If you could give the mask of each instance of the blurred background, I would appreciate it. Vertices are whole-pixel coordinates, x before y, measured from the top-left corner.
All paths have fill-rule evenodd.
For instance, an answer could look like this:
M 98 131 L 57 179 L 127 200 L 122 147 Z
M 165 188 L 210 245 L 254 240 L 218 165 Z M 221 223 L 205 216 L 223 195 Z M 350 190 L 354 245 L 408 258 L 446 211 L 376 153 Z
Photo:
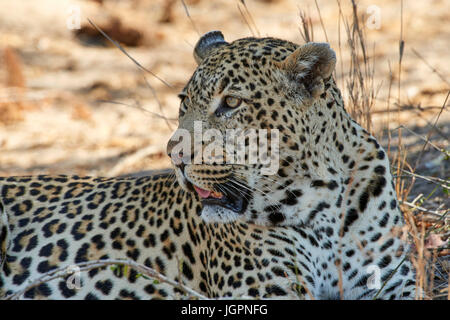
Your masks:
M 165 153 L 166 143 L 176 128 L 179 103 L 177 95 L 197 66 L 191 52 L 200 35 L 212 30 L 221 30 L 227 41 L 249 36 L 273 36 L 299 43 L 310 41 L 329 42 L 337 54 L 336 79 L 351 115 L 374 135 L 387 150 L 396 182 L 397 193 L 416 248 L 421 254 L 413 260 L 420 279 L 434 279 L 435 283 L 420 280 L 421 286 L 435 298 L 450 298 L 448 287 L 449 255 L 450 156 L 449 151 L 450 115 L 448 111 L 450 80 L 450 0 L 363 0 L 69 0 L 0 0 L 0 176 L 40 174 L 71 174 L 101 176 L 144 175 L 150 171 L 170 167 L 169 160 Z M 147 72 L 143 70 L 95 29 L 88 19 L 92 21 L 126 50 Z M 434 277 L 426 276 L 430 267 Z
M 179 102 L 176 96 L 196 67 L 191 50 L 202 33 L 220 28 L 228 41 L 253 35 L 278 37 L 300 43 L 309 40 L 330 42 L 337 54 L 338 62 L 335 76 L 352 114 L 388 148 L 392 161 L 397 157 L 405 158 L 404 169 L 449 184 L 448 143 L 450 118 L 447 105 L 443 106 L 449 89 L 450 62 L 450 0 L 402 1 L 381 0 L 377 1 L 273 0 L 89 0 L 82 1 L 70 0 L 0 0 L 0 175 L 65 174 L 112 176 L 170 167 L 169 159 L 165 154 L 165 145 L 176 126 Z M 126 49 L 131 56 L 160 79 L 140 70 L 128 57 L 95 30 L 87 19 L 91 20 Z M 411 198 L 434 189 L 434 184 L 425 179 L 415 183 Z M 435 208 L 448 201 L 446 188 L 437 188 Z M 403 40 L 400 65 L 400 44 Z M 360 85 L 359 74 L 365 83 Z M 360 25 L 353 29 L 356 20 Z

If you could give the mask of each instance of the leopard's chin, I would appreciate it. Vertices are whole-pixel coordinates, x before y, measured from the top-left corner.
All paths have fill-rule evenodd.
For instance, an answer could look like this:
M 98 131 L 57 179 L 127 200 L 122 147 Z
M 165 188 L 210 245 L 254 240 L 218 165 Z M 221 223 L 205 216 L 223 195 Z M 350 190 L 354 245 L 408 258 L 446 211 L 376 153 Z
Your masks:
M 216 205 L 204 205 L 201 214 L 201 218 L 207 223 L 226 223 L 233 222 L 241 218 L 241 215 L 238 213 L 225 207 Z

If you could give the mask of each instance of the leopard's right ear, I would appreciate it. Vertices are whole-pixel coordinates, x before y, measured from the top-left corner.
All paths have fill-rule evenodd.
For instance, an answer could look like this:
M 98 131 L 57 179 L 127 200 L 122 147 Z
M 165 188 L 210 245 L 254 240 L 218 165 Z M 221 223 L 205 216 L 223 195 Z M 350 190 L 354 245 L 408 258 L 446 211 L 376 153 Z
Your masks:
M 323 80 L 327 79 L 331 76 L 336 64 L 336 54 L 330 47 L 328 43 L 321 43 L 309 42 L 300 47 L 291 54 L 284 60 L 280 62 L 276 62 L 276 64 L 283 72 L 292 83 L 293 86 L 303 83 L 305 87 L 310 93 L 312 97 L 317 97 L 324 91 Z
M 194 57 L 197 63 L 200 64 L 204 58 L 210 54 L 211 50 L 220 46 L 228 44 L 224 39 L 223 34 L 219 31 L 210 31 L 202 36 L 198 41 L 194 49 Z

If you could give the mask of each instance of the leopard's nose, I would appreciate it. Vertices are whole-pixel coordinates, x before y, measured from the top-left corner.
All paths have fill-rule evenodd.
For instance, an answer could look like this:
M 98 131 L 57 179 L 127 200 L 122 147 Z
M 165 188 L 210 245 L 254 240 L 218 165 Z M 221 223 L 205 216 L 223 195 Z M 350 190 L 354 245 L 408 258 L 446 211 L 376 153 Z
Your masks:
M 183 160 L 184 154 L 181 150 L 180 152 L 172 153 L 174 152 L 168 152 L 168 154 L 172 161 L 175 166 L 181 169 L 181 170 L 184 174 L 185 163 Z

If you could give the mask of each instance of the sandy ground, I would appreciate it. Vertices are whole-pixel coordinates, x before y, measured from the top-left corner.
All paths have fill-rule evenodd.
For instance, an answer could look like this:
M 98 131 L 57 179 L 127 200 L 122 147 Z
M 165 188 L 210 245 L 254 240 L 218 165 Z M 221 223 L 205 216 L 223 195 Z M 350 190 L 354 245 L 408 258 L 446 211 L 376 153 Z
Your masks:
M 170 163 L 165 155 L 165 145 L 176 126 L 176 121 L 167 121 L 149 112 L 154 112 L 171 119 L 177 119 L 178 101 L 176 95 L 196 67 L 191 51 L 201 33 L 220 28 L 228 41 L 251 35 L 274 36 L 301 43 L 299 11 L 303 10 L 311 16 L 315 41 L 329 41 L 338 54 L 337 80 L 344 93 L 349 60 L 344 24 L 339 18 L 338 2 L 319 0 L 320 17 L 314 1 L 275 0 L 269 1 L 245 1 L 251 16 L 248 26 L 240 11 L 247 13 L 238 0 L 185 0 L 190 19 L 181 1 L 159 0 L 111 1 L 26 0 L 18 1 L 0 0 L 0 175 L 47 174 L 74 174 L 109 176 L 168 167 Z M 372 115 L 372 131 L 387 146 L 387 131 L 402 125 L 413 131 L 402 130 L 403 141 L 408 152 L 408 160 L 413 165 L 422 151 L 424 142 L 437 118 L 449 87 L 450 63 L 450 29 L 446 27 L 450 18 L 450 1 L 440 0 L 420 1 L 404 1 L 402 37 L 405 43 L 401 72 L 400 105 L 402 112 L 386 112 L 387 108 L 398 109 L 399 45 L 401 26 L 400 1 L 373 1 L 359 1 L 359 11 L 364 17 L 368 55 L 375 65 L 374 86 L 378 89 Z M 88 26 L 87 17 L 105 29 L 115 18 L 126 35 L 133 30 L 140 36 L 137 46 L 124 45 L 129 53 L 144 66 L 169 83 L 170 87 L 149 74 L 144 74 L 118 49 L 101 40 L 77 36 L 67 25 L 74 22 L 78 11 L 82 27 Z M 430 137 L 436 148 L 427 145 L 418 165 L 418 173 L 445 180 L 449 178 L 449 161 L 438 149 L 448 148 L 450 114 L 445 107 Z M 432 192 L 435 184 L 419 180 L 411 197 Z M 448 198 L 438 187 L 432 207 L 449 206 Z M 345 17 L 351 17 L 350 1 L 342 0 L 341 9 Z M 393 130 L 391 144 L 391 157 L 395 156 L 398 131 Z M 390 75 L 392 75 L 391 97 L 388 104 Z

